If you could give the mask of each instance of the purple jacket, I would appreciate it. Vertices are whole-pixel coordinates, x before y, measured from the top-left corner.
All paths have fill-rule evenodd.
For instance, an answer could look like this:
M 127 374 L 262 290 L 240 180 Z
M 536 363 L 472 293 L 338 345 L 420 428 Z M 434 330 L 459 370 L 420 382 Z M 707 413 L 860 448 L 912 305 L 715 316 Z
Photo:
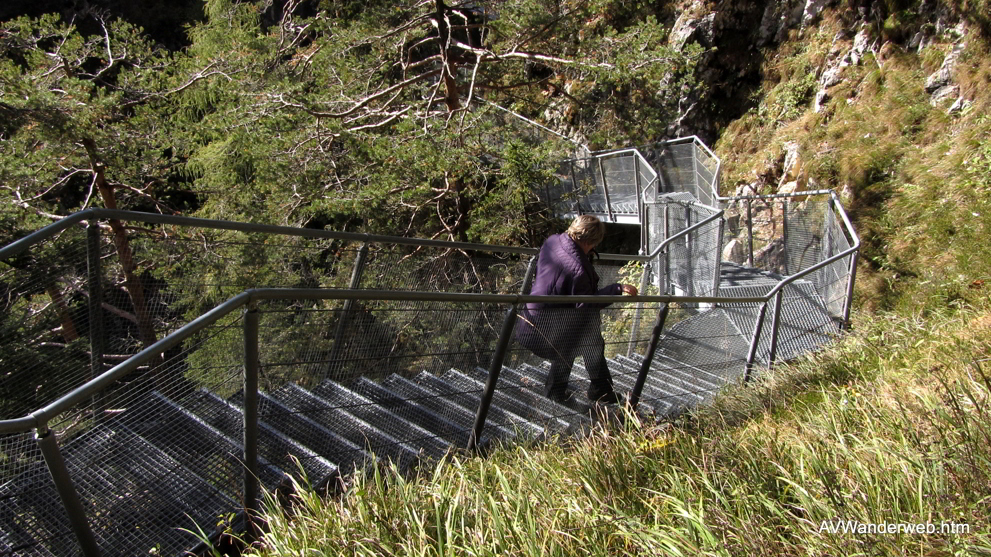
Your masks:
M 618 295 L 622 293 L 621 284 L 615 283 L 598 290 L 599 278 L 587 256 L 582 251 L 579 245 L 565 233 L 548 236 L 539 252 L 535 279 L 530 293 L 534 295 Z M 528 303 L 526 309 L 531 311 L 546 307 L 572 307 L 570 304 L 550 304 Z M 609 304 L 575 304 L 573 307 L 604 307 Z
M 554 304 L 528 303 L 522 311 L 516 328 L 515 335 L 519 343 L 540 357 L 568 362 L 574 359 L 581 330 L 590 318 L 599 318 L 596 310 L 609 304 Z M 535 279 L 531 289 L 532 295 L 621 295 L 621 284 L 612 284 L 600 290 L 598 284 L 599 278 L 587 257 L 576 243 L 565 233 L 550 236 L 544 243 L 539 252 Z M 570 310 L 556 310 L 551 308 L 573 308 Z

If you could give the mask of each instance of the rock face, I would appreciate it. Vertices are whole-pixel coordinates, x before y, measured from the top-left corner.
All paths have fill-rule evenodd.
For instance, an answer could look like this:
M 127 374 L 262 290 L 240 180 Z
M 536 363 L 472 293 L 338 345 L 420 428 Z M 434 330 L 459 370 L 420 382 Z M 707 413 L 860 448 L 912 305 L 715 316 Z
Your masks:
M 739 117 L 753 106 L 752 95 L 760 84 L 764 51 L 787 39 L 790 33 L 800 33 L 817 24 L 829 9 L 845 9 L 843 16 L 850 24 L 837 34 L 825 64 L 817 71 L 818 87 L 812 109 L 823 111 L 831 97 L 830 91 L 843 82 L 847 67 L 864 63 L 869 54 L 879 66 L 897 52 L 924 48 L 936 38 L 955 40 L 955 46 L 947 55 L 941 67 L 928 78 L 926 86 L 934 106 L 945 107 L 948 113 L 966 110 L 970 105 L 953 78 L 955 65 L 965 44 L 967 29 L 955 19 L 951 8 L 936 0 L 922 0 L 918 7 L 918 32 L 910 33 L 896 44 L 879 35 L 881 24 L 888 16 L 883 3 L 861 0 L 842 5 L 836 0 L 769 0 L 754 2 L 733 2 L 726 0 L 684 0 L 670 24 L 669 44 L 677 48 L 696 43 L 708 49 L 699 64 L 697 76 L 703 85 L 704 98 L 683 98 L 681 104 L 682 112 L 668 130 L 669 136 L 696 135 L 711 144 L 726 123 Z

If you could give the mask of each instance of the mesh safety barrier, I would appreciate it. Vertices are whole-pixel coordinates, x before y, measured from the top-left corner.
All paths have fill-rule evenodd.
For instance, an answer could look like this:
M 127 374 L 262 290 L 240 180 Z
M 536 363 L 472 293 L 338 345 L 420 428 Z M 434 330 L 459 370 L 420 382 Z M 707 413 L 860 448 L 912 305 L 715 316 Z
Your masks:
M 851 257 L 821 265 L 856 243 L 829 196 L 732 200 L 726 214 L 709 204 L 719 162 L 694 141 L 670 142 L 646 153 L 614 152 L 568 162 L 571 185 L 590 184 L 590 194 L 571 198 L 571 210 L 644 218 L 646 245 L 657 257 L 605 255 L 593 261 L 601 283 L 635 283 L 645 299 L 527 306 L 519 303 L 536 249 L 424 241 L 104 211 L 73 222 L 0 258 L 4 311 L 0 320 L 0 403 L 8 432 L 0 436 L 0 555 L 81 555 L 79 521 L 72 523 L 61 498 L 68 490 L 76 495 L 83 524 L 105 555 L 180 555 L 200 544 L 196 530 L 210 537 L 243 528 L 255 483 L 268 490 L 289 490 L 292 478 L 322 490 L 334 490 L 348 473 L 387 461 L 409 470 L 466 447 L 584 432 L 608 405 L 595 401 L 612 387 L 621 400 L 638 399 L 638 411 L 663 419 L 694 407 L 745 376 L 749 359 L 765 365 L 815 349 L 836 334 L 849 307 Z M 63 468 L 36 439 L 33 428 L 51 429 Z M 737 259 L 721 257 L 735 240 Z M 35 421 L 11 423 L 37 410 Z M 719 296 L 719 304 L 694 299 Z M 65 397 L 80 387 L 86 395 Z

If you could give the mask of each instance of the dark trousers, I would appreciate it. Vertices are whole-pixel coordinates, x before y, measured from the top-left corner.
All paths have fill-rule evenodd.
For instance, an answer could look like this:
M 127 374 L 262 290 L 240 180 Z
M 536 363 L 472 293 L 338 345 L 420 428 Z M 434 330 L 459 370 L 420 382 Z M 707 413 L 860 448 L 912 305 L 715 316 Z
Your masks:
M 605 357 L 605 346 L 601 331 L 601 317 L 599 311 L 593 309 L 556 308 L 527 312 L 522 315 L 523 321 L 517 332 L 518 340 L 537 355 L 551 361 L 551 368 L 545 381 L 544 395 L 553 398 L 564 398 L 576 356 L 582 356 L 590 380 L 589 395 L 593 400 L 613 391 L 612 379 Z

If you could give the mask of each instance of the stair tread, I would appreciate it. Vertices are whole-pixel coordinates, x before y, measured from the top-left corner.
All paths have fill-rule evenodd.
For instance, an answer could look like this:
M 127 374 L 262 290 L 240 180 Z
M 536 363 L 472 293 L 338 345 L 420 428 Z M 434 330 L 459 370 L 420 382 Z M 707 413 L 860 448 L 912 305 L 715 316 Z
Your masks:
M 493 394 L 493 403 L 534 424 L 545 428 L 547 433 L 554 433 L 567 431 L 572 426 L 569 422 L 552 413 L 546 411 L 540 401 L 525 401 L 523 394 L 518 392 L 510 394 L 505 387 L 498 387 Z M 485 382 L 458 370 L 452 369 L 443 374 L 443 379 L 465 391 L 474 391 L 481 394 L 485 387 Z
M 397 439 L 401 439 L 432 457 L 441 457 L 450 450 L 451 445 L 436 433 L 426 430 L 416 423 L 402 417 L 391 411 L 386 409 L 360 394 L 333 381 L 327 380 L 317 387 L 313 392 L 328 402 L 378 428 Z
M 338 469 L 336 465 L 297 442 L 289 438 L 267 424 L 259 420 L 258 437 L 258 453 L 269 462 L 286 472 L 295 475 L 300 467 L 312 485 L 318 485 L 327 479 L 338 475 Z M 207 422 L 233 438 L 243 438 L 243 415 L 239 409 L 209 391 L 201 390 L 183 401 L 184 405 Z
M 567 431 L 574 431 L 590 422 L 587 417 L 560 403 L 543 396 L 542 389 L 522 381 L 520 376 L 511 368 L 504 366 L 500 372 L 499 383 L 496 392 L 503 393 L 510 398 L 518 400 L 519 404 L 528 405 L 538 410 L 544 415 L 564 422 Z M 489 371 L 478 366 L 467 371 L 463 374 L 480 385 L 484 385 L 488 378 Z
M 419 425 L 428 431 L 435 433 L 458 447 L 465 447 L 468 442 L 470 429 L 456 423 L 435 412 L 429 408 L 405 397 L 370 379 L 363 377 L 357 380 L 352 386 L 355 391 L 373 401 L 386 409 L 406 418 Z
M 383 381 L 382 385 L 390 390 L 419 404 L 426 407 L 446 419 L 454 423 L 469 435 L 474 430 L 474 414 L 451 402 L 441 395 L 419 384 L 393 373 Z M 494 428 L 494 432 L 499 436 L 508 436 L 512 433 L 498 428 Z M 492 438 L 491 431 L 483 431 L 482 437 L 485 442 Z
M 360 445 L 332 430 L 305 414 L 297 413 L 278 396 L 274 393 L 259 393 L 259 402 L 258 409 L 260 421 L 269 425 L 288 437 L 295 440 L 336 465 L 342 475 L 362 467 L 371 458 Z M 238 405 L 244 404 L 238 395 L 232 399 Z
M 418 459 L 417 451 L 371 425 L 324 400 L 313 392 L 307 392 L 300 388 L 293 393 L 290 405 L 292 409 L 286 408 L 283 412 L 300 412 L 305 419 L 318 424 L 321 431 L 329 431 L 344 438 L 353 446 L 362 448 L 379 458 L 388 459 L 402 466 L 410 465 Z M 280 390 L 280 394 L 290 394 L 289 390 Z
M 151 392 L 139 411 L 126 412 L 117 418 L 124 425 L 189 468 L 234 499 L 240 499 L 243 486 L 239 471 L 243 470 L 243 449 L 240 437 L 236 440 L 212 426 L 185 408 L 158 392 Z M 259 464 L 259 478 L 263 486 L 274 488 L 284 480 L 285 473 L 262 458 Z M 175 443 L 176 438 L 181 438 L 183 443 Z
M 464 409 L 473 415 L 477 412 L 481 398 L 481 391 L 465 392 L 440 377 L 434 375 L 424 371 L 416 376 L 417 384 L 433 390 L 453 403 L 461 405 Z M 538 437 L 544 434 L 544 428 L 493 402 L 489 409 L 485 428 L 493 427 L 508 430 L 515 437 L 518 432 L 533 437 Z

